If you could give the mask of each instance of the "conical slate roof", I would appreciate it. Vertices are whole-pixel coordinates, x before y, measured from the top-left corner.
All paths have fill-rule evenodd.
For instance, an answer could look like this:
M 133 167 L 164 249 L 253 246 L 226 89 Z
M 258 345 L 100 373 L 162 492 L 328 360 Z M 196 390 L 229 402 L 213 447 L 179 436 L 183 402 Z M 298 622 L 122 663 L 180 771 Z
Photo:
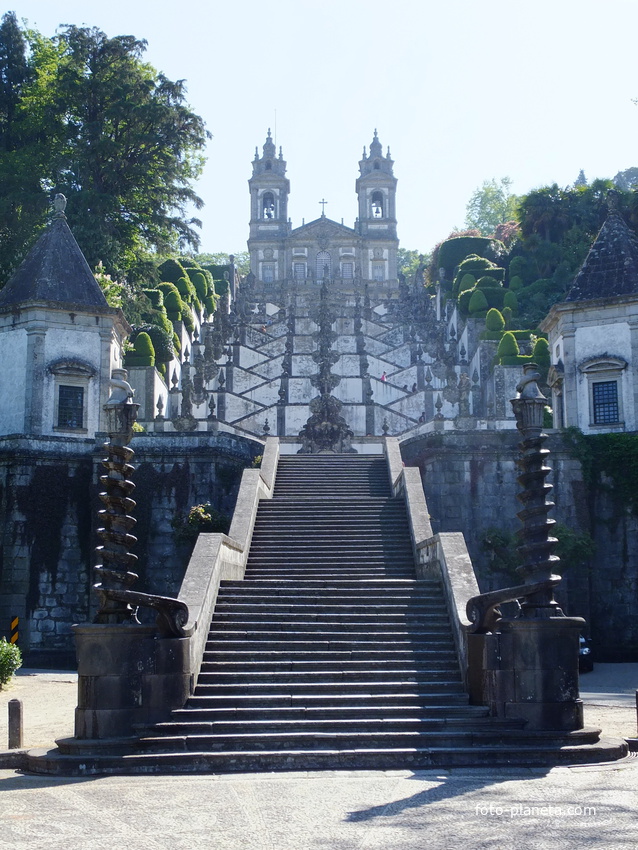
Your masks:
M 43 301 L 75 306 L 86 309 L 108 308 L 107 302 L 67 224 L 63 211 L 57 206 L 58 210 L 51 224 L 35 244 L 19 268 L 0 292 L 0 309 L 30 301 Z
M 638 239 L 616 211 L 612 209 L 579 271 L 565 300 L 570 302 L 597 299 L 608 297 L 638 294 Z

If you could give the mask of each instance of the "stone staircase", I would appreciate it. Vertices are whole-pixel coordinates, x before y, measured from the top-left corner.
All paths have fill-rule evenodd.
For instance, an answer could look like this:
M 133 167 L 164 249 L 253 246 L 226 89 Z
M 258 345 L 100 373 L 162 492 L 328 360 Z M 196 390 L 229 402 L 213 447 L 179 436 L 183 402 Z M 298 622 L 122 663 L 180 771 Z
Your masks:
M 404 503 L 391 497 L 385 459 L 373 456 L 304 455 L 281 458 L 273 500 L 260 502 L 245 580 L 222 582 L 197 687 L 187 705 L 141 735 L 136 753 L 125 757 L 131 770 L 202 772 L 303 769 L 392 768 L 494 764 L 543 764 L 570 737 L 560 733 L 536 734 L 527 742 L 520 721 L 495 721 L 482 706 L 470 706 L 462 683 L 442 590 L 437 581 L 417 581 Z M 592 731 L 574 734 L 573 744 L 590 744 L 597 739 Z M 573 746 L 568 761 L 579 761 L 579 746 Z

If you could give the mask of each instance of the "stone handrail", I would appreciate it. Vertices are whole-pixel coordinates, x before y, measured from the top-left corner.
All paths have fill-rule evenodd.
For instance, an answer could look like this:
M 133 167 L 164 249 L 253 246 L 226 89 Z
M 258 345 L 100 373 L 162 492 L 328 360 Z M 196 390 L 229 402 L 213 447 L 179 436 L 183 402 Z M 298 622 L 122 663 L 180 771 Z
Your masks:
M 478 585 L 463 535 L 459 532 L 433 534 L 419 469 L 415 467 L 403 467 L 398 440 L 389 436 L 385 440 L 385 449 L 393 495 L 404 496 L 418 578 L 441 578 L 464 683 L 467 684 L 468 658 L 467 635 L 472 625 L 466 614 L 466 607 L 469 600 L 479 594 Z
M 467 606 L 469 601 L 479 595 L 479 588 L 463 534 L 459 532 L 447 532 L 434 535 L 418 544 L 417 573 L 421 578 L 435 577 L 441 579 L 464 683 L 468 685 L 468 635 L 474 625 L 467 615 Z
M 188 564 L 178 597 L 179 601 L 188 606 L 189 616 L 185 628 L 189 635 L 189 649 L 191 682 L 194 689 L 201 666 L 210 624 L 217 599 L 220 580 L 243 580 L 259 501 L 263 498 L 272 498 L 279 456 L 279 441 L 277 437 L 267 437 L 260 469 L 247 469 L 243 472 L 229 534 L 200 534 Z

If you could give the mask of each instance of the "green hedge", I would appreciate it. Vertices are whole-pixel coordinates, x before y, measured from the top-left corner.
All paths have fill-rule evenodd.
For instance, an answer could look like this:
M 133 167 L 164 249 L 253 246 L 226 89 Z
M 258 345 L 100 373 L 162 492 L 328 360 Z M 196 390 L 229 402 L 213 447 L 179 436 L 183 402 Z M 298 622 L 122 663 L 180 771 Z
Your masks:
M 180 278 L 185 276 L 186 273 L 184 267 L 177 261 L 173 259 L 169 259 L 158 266 L 158 271 L 162 280 L 171 282 L 175 284 Z
M 186 311 L 187 307 L 183 303 L 179 293 L 175 292 L 169 292 L 165 297 L 165 305 L 168 318 L 173 322 L 182 320 L 183 311 Z
M 16 670 L 22 666 L 22 656 L 19 648 L 16 644 L 8 643 L 4 637 L 0 641 L 0 686 L 7 684 L 13 676 Z
M 503 357 L 515 356 L 519 355 L 520 351 L 518 344 L 514 335 L 511 331 L 506 331 L 502 337 L 497 350 L 497 357 L 502 361 Z
M 195 325 L 192 314 L 192 311 L 187 307 L 182 315 L 182 319 L 184 326 L 189 334 L 192 335 L 195 329 Z
M 522 355 L 504 355 L 498 358 L 500 365 L 505 365 L 514 366 L 523 365 L 527 363 L 534 362 L 532 355 Z
M 197 296 L 202 304 L 209 293 L 208 290 L 208 282 L 203 272 L 198 270 L 193 270 L 195 274 L 191 274 L 189 269 L 189 276 L 191 277 L 191 281 L 195 289 Z
M 218 296 L 222 296 L 229 292 L 229 284 L 228 280 L 222 279 L 223 280 L 214 279 L 214 287 L 215 291 Z
M 453 289 L 453 294 L 457 295 L 463 292 L 474 288 L 476 284 L 476 279 L 474 275 L 470 273 L 466 273 L 462 274 L 460 273 L 455 280 L 455 283 Z
M 157 310 L 162 308 L 164 303 L 163 294 L 162 290 L 156 289 L 143 289 L 142 292 L 149 300 L 153 308 Z
M 496 278 L 491 275 L 484 275 L 477 280 L 476 288 L 484 290 L 494 289 L 499 290 L 503 289 L 502 283 Z
M 145 332 L 141 332 L 135 337 L 134 350 L 127 352 L 125 359 L 125 365 L 130 367 L 137 366 L 149 367 L 155 365 L 155 350 L 149 334 Z
M 465 236 L 463 237 L 454 237 L 443 242 L 439 248 L 438 257 L 438 266 L 445 269 L 450 275 L 458 265 L 459 266 L 468 255 L 481 255 L 490 250 L 492 240 L 485 237 L 473 237 Z
M 503 303 L 504 307 L 508 307 L 513 313 L 517 313 L 519 309 L 518 300 L 514 291 L 508 290 L 507 289 L 504 293 Z
M 503 317 L 499 310 L 492 308 L 488 311 L 486 318 L 486 327 L 487 331 L 498 332 L 503 331 L 505 327 L 505 322 Z
M 177 281 L 176 285 L 182 300 L 186 303 L 192 303 L 196 294 L 195 288 L 188 277 L 182 277 Z
M 173 359 L 175 352 L 172 335 L 173 331 L 172 326 L 169 322 L 170 331 L 154 324 L 148 324 L 134 328 L 134 333 L 130 339 L 134 343 L 140 333 L 145 333 L 150 337 L 154 351 L 156 364 L 168 362 Z
M 480 311 L 487 311 L 489 307 L 488 301 L 484 292 L 480 289 L 475 289 L 471 292 L 471 296 L 469 300 L 468 309 L 470 314 L 474 314 Z

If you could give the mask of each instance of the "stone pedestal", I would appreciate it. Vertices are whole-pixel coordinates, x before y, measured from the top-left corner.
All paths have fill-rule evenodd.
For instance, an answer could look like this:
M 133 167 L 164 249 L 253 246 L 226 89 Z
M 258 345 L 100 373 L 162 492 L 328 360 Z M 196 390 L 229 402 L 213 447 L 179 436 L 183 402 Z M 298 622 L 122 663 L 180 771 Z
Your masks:
M 75 738 L 81 740 L 110 739 L 134 736 L 136 724 L 153 723 L 166 718 L 172 708 L 183 707 L 191 692 L 191 677 L 189 671 L 189 638 L 159 638 L 156 626 L 99 624 L 88 624 L 74 627 L 78 661 L 78 704 L 75 715 Z
M 546 619 L 516 619 L 499 621 L 499 633 L 484 636 L 482 651 L 483 659 L 485 700 L 494 716 L 509 718 L 519 718 L 527 721 L 526 728 L 530 730 L 552 730 L 571 731 L 583 728 L 583 706 L 579 698 L 578 667 L 579 637 L 584 625 L 582 618 L 555 617 Z M 475 695 L 478 695 L 478 682 L 475 682 Z

